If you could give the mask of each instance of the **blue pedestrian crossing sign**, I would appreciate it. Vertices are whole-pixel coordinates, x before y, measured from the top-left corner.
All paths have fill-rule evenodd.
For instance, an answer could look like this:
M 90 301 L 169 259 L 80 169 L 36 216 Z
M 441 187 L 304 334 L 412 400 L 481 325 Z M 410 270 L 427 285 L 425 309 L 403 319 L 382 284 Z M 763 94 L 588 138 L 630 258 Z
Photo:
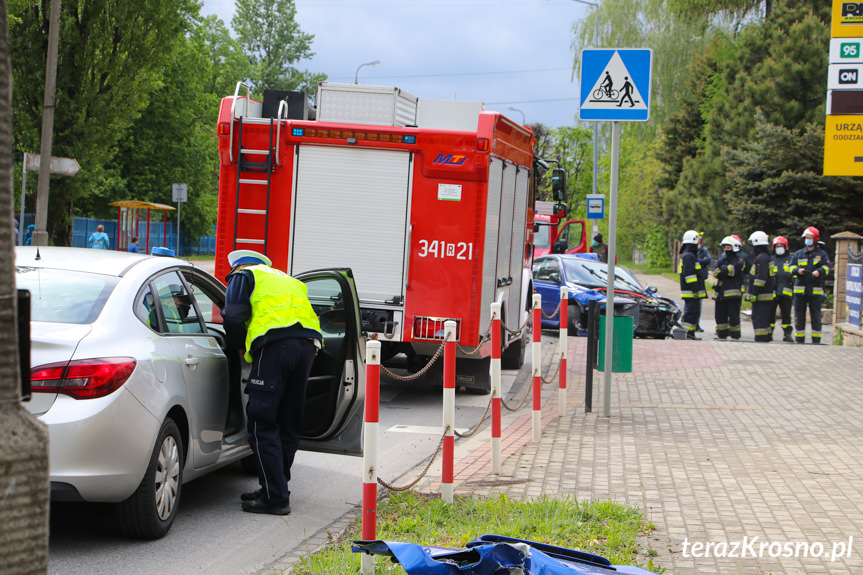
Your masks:
M 652 51 L 648 49 L 583 49 L 581 57 L 580 100 L 579 119 L 591 121 L 645 121 L 649 120 L 651 80 Z

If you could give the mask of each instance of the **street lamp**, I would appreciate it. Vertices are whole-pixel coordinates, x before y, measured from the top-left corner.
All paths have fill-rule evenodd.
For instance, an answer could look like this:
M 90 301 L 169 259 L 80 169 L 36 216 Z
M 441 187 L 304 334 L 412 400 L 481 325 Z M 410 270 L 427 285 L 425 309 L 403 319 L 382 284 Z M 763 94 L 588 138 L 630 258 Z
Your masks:
M 510 111 L 519 112 L 522 116 L 522 125 L 526 125 L 525 115 L 524 115 L 523 111 L 520 110 L 516 108 L 510 106 L 506 109 Z
M 381 61 L 377 60 L 361 64 L 357 69 L 355 75 L 355 84 L 358 84 L 358 74 L 360 69 L 365 66 L 370 66 L 374 67 L 379 65 Z
M 597 122 L 593 122 L 592 130 L 593 152 L 593 168 L 592 193 L 597 195 L 597 177 L 598 155 Z M 599 24 L 598 15 L 599 2 L 587 0 L 573 0 L 573 1 L 591 6 L 595 9 L 595 22 L 593 47 L 597 49 L 598 45 Z M 595 236 L 597 232 L 597 220 L 593 218 L 593 231 L 592 235 Z

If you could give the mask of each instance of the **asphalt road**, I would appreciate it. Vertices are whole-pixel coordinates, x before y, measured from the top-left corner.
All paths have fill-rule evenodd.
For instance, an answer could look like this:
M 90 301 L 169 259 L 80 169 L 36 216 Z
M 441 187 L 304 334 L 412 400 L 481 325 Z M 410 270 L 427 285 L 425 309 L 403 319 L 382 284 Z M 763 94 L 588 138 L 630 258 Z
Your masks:
M 249 514 L 240 510 L 239 494 L 256 488 L 257 480 L 244 474 L 237 464 L 184 485 L 177 517 L 171 531 L 161 540 L 144 542 L 125 538 L 116 529 L 111 506 L 87 504 L 52 504 L 49 555 L 49 573 L 53 575 L 132 575 L 205 573 L 209 575 L 232 575 L 281 572 L 273 565 L 280 565 L 310 538 L 316 539 L 334 523 L 362 504 L 362 458 L 300 451 L 292 469 L 291 498 L 292 515 L 285 517 Z M 396 485 L 404 485 L 415 477 L 401 477 L 434 454 L 442 433 L 441 391 L 428 383 L 382 383 L 378 466 L 380 478 Z M 491 397 L 456 393 L 456 427 L 461 430 L 469 429 L 479 421 Z M 505 400 L 522 395 L 530 376 L 530 353 L 522 371 L 503 371 L 503 387 Z

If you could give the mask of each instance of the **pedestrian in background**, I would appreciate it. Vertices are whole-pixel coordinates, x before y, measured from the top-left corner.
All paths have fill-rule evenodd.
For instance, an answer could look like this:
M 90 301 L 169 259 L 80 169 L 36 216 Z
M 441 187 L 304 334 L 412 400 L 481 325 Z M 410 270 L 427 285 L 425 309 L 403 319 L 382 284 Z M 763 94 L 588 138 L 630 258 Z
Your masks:
M 607 262 L 608 256 L 608 248 L 607 244 L 603 242 L 603 237 L 601 233 L 598 233 L 594 236 L 590 252 L 597 254 L 599 261 L 603 262 Z
M 740 310 L 743 291 L 744 261 L 739 255 L 740 249 L 733 249 L 740 244 L 730 236 L 726 236 L 720 244 L 724 251 L 718 260 L 714 272 L 716 283 L 714 287 L 716 298 L 715 312 L 716 330 L 717 337 L 724 340 L 730 336 L 733 339 L 740 339 L 741 332 L 740 323 Z
M 770 342 L 772 337 L 772 330 L 770 313 L 773 308 L 772 303 L 775 293 L 775 263 L 770 252 L 769 239 L 766 233 L 762 231 L 756 231 L 749 236 L 749 243 L 753 246 L 754 254 L 753 264 L 750 269 L 749 276 L 749 297 L 752 302 L 752 320 L 755 342 Z
M 100 224 L 97 226 L 96 231 L 91 234 L 88 239 L 88 248 L 109 250 L 110 242 L 109 237 L 104 231 L 104 226 Z
M 795 339 L 797 343 L 805 343 L 806 315 L 807 307 L 809 311 L 811 326 L 811 344 L 821 344 L 822 315 L 821 310 L 824 298 L 824 283 L 829 271 L 829 257 L 826 252 L 816 245 L 819 239 L 819 230 L 814 227 L 808 227 L 802 234 L 805 246 L 793 255 L 789 266 L 794 279 L 794 287 Z
M 241 495 L 242 508 L 245 512 L 284 515 L 291 513 L 289 484 L 292 464 L 300 441 L 307 383 L 314 359 L 322 341 L 319 320 L 307 297 L 307 289 L 304 283 L 272 267 L 272 262 L 267 256 L 251 250 L 236 250 L 227 255 L 231 271 L 227 277 L 227 290 L 222 315 L 229 343 L 244 350 L 244 359 L 252 364 L 246 388 L 248 399 L 246 408 L 248 438 L 257 466 L 260 489 Z
M 130 243 L 128 244 L 127 251 L 130 252 L 135 253 L 139 253 L 139 250 L 137 245 L 138 239 L 137 237 L 132 237 Z
M 705 287 L 711 268 L 712 258 L 707 247 L 704 245 L 703 236 L 703 232 L 698 232 L 698 249 L 696 253 L 698 263 L 701 266 L 700 273 L 705 283 Z M 699 321 L 696 330 L 698 332 L 704 332 L 700 325 L 700 313 L 699 315 Z
M 792 331 L 792 319 L 791 314 L 793 294 L 793 279 L 790 269 L 790 263 L 792 256 L 788 248 L 788 243 L 786 237 L 778 236 L 773 239 L 773 254 L 776 271 L 775 282 L 775 297 L 772 301 L 770 315 L 770 327 L 771 337 L 774 330 L 778 307 L 781 318 L 781 327 L 783 331 L 783 342 L 793 342 Z
M 681 322 L 681 326 L 686 329 L 686 338 L 694 340 L 700 339 L 695 335 L 701 312 L 701 300 L 707 297 L 704 279 L 700 273 L 701 269 L 696 257 L 698 234 L 695 230 L 688 230 L 683 236 L 680 251 L 679 276 L 681 296 L 684 301 L 684 311 Z

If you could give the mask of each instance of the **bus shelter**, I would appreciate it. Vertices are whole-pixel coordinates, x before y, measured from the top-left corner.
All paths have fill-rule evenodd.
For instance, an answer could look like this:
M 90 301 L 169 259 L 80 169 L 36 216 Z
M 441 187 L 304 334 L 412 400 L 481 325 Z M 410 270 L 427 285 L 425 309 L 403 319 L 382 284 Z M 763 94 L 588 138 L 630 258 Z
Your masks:
M 143 238 L 145 245 L 142 251 L 146 253 L 150 253 L 150 227 L 152 210 L 163 211 L 163 246 L 167 245 L 167 221 L 168 211 L 173 211 L 177 209 L 169 205 L 135 200 L 124 200 L 108 204 L 118 208 L 117 223 L 117 250 L 126 251 L 130 242 L 133 237 Z M 144 234 L 140 234 L 140 225 L 145 217 L 146 223 L 146 230 Z

